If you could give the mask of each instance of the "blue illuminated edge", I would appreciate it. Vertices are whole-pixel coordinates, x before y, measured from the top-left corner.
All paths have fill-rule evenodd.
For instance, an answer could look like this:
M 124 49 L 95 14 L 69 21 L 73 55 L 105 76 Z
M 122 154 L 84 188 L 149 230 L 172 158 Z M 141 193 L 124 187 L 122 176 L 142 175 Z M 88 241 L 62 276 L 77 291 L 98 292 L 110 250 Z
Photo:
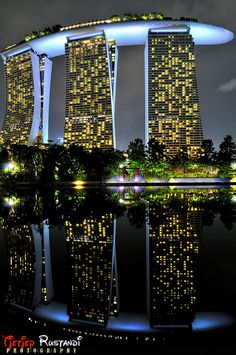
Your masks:
M 106 36 L 107 40 L 114 40 L 117 42 L 117 46 L 130 45 L 145 45 L 148 31 L 152 29 L 163 29 L 169 27 L 169 31 L 178 31 L 178 26 L 183 25 L 190 28 L 190 34 L 192 35 L 195 45 L 214 45 L 227 43 L 234 38 L 234 33 L 225 28 L 207 24 L 186 21 L 160 21 L 155 20 L 151 21 L 137 21 L 105 24 L 63 31 L 32 40 L 5 51 L 0 54 L 5 61 L 7 58 L 21 53 L 30 47 L 39 54 L 46 53 L 49 57 L 53 57 L 65 54 L 65 44 L 67 40 L 67 37 L 76 36 L 85 36 L 94 35 L 94 32 L 104 31 Z
M 140 332 L 146 332 L 150 333 L 157 332 L 162 329 L 179 329 L 181 328 L 186 329 L 187 326 L 181 325 L 167 325 L 169 326 L 161 325 L 151 329 L 148 318 L 145 314 L 124 313 L 120 312 L 118 317 L 109 319 L 107 326 L 101 328 L 107 331 L 117 331 Z M 234 317 L 228 314 L 220 312 L 198 312 L 191 326 L 193 332 L 206 332 L 226 328 L 233 325 L 235 321 Z M 31 315 L 41 319 L 67 325 L 72 325 L 74 322 L 78 325 L 85 326 L 86 324 L 90 326 L 92 325 L 97 326 L 96 322 L 77 321 L 70 321 L 66 309 L 66 305 L 55 302 L 52 302 L 48 305 L 40 304 L 38 308 Z

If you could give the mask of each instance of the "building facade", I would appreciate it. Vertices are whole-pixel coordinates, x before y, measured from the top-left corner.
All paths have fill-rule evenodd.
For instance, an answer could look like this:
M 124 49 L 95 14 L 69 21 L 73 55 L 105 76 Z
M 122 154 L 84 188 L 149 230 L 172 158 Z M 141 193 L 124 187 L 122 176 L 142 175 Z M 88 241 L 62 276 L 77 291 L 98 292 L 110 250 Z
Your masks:
M 51 61 L 45 56 L 39 56 L 30 49 L 10 57 L 6 57 L 4 62 L 6 82 L 6 111 L 2 130 L 0 134 L 0 139 L 1 143 L 10 144 L 25 144 L 30 145 L 38 140 L 38 136 L 41 141 L 46 142 L 48 138 L 48 125 L 49 103 L 49 98 L 51 74 Z
M 145 135 L 146 143 L 153 137 L 165 146 L 165 154 L 172 157 L 184 150 L 191 157 L 199 155 L 201 151 L 202 139 L 202 129 L 200 115 L 196 73 L 194 50 L 194 42 L 187 26 L 178 26 L 166 28 L 149 30 L 148 37 L 145 49 L 145 116 Z
M 97 147 L 104 149 L 116 147 L 115 124 L 115 109 L 117 58 L 117 46 L 146 45 L 145 54 L 145 88 L 146 94 L 145 137 L 146 143 L 153 137 L 166 146 L 166 153 L 170 156 L 174 156 L 184 149 L 190 156 L 198 156 L 202 141 L 202 130 L 199 109 L 194 54 L 194 45 L 214 45 L 228 43 L 234 38 L 234 34 L 225 28 L 201 22 L 195 19 L 181 17 L 177 19 L 168 17 L 160 18 L 149 14 L 141 20 L 135 16 L 131 22 L 129 17 L 116 16 L 109 19 L 97 20 L 62 27 L 53 26 L 53 31 L 41 31 L 25 37 L 23 41 L 9 46 L 0 53 L 5 65 L 6 81 L 6 113 L 2 131 L 0 133 L 0 143 L 11 143 L 30 144 L 34 142 L 47 143 L 48 137 L 48 119 L 51 66 L 50 58 L 66 55 L 66 110 L 64 126 L 64 141 L 66 145 L 76 143 L 88 150 Z M 63 132 L 52 132 L 52 136 L 62 143 Z M 61 137 L 54 137 L 59 133 Z
M 66 47 L 66 113 L 65 118 L 64 141 L 66 145 L 73 143 L 79 144 L 87 150 L 97 147 L 105 149 L 115 147 L 115 122 L 114 118 L 117 54 L 117 49 L 114 41 L 107 41 L 104 32 L 100 32 L 93 34 L 73 37 L 69 38 Z

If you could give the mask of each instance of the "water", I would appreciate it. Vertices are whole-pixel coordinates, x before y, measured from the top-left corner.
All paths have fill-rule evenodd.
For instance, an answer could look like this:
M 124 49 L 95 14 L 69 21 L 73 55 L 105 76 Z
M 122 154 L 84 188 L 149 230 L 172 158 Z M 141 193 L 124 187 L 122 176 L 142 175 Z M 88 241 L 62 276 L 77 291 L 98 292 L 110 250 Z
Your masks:
M 233 348 L 234 340 L 236 309 L 235 303 L 236 295 L 236 215 L 235 188 L 165 188 L 118 187 L 110 189 L 67 189 L 0 191 L 0 271 L 1 283 L 0 298 L 1 310 L 0 331 L 4 336 L 12 334 L 15 338 L 25 335 L 35 340 L 35 347 L 39 348 L 39 335 L 46 334 L 53 339 L 75 339 L 82 335 L 81 348 L 99 343 L 96 349 L 104 352 L 106 347 L 123 346 L 122 352 L 129 346 L 164 352 L 172 347 L 183 350 L 183 346 L 192 349 L 202 343 L 205 350 L 207 343 L 215 352 L 223 347 Z

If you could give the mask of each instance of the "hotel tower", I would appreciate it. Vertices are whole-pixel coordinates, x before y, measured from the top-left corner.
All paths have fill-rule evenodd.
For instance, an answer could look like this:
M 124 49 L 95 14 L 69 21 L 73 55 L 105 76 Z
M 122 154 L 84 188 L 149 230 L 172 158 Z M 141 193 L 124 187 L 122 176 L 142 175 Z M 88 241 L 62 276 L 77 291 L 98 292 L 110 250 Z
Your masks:
M 46 144 L 48 137 L 48 123 L 49 101 L 51 70 L 51 62 L 46 55 L 38 56 L 33 50 L 29 49 L 12 56 L 5 56 L 4 61 L 6 84 L 6 111 L 2 130 L 0 133 L 0 142 L 7 144 L 25 144 L 29 145 L 37 140 L 39 135 L 43 138 L 39 138 Z
M 97 147 L 105 149 L 115 147 L 115 124 L 114 120 L 115 98 L 116 64 L 117 66 L 117 49 L 114 41 L 107 41 L 104 32 L 101 32 L 68 38 L 66 46 L 66 113 L 65 118 L 64 141 L 66 145 L 73 143 L 79 144 L 87 150 Z
M 66 26 L 54 26 L 25 37 L 23 41 L 9 46 L 0 53 L 5 66 L 6 88 L 6 109 L 3 127 L 0 133 L 0 144 L 21 144 L 48 143 L 48 137 L 50 96 L 50 88 L 52 65 L 51 58 L 65 56 L 65 106 L 63 124 L 58 124 L 51 133 L 56 141 L 64 141 L 66 147 L 74 143 L 84 147 L 88 151 L 97 148 L 105 149 L 116 148 L 116 123 L 115 116 L 118 51 L 119 46 L 128 46 L 145 45 L 145 145 L 153 138 L 164 145 L 166 156 L 173 157 L 182 152 L 187 153 L 189 157 L 200 156 L 203 137 L 199 106 L 194 49 L 195 45 L 214 45 L 227 43 L 233 39 L 233 33 L 225 28 L 204 23 L 194 19 L 180 17 L 176 19 L 147 13 L 144 17 L 135 16 L 136 20 L 118 16 Z M 135 117 L 133 117 L 133 126 L 135 131 Z
M 183 25 L 159 29 L 153 29 L 149 30 L 145 51 L 145 109 L 146 113 L 145 124 L 145 137 L 146 143 L 152 138 L 156 139 L 165 146 L 165 151 L 168 156 L 173 156 L 179 153 L 183 149 L 187 149 L 188 156 L 195 156 L 199 154 L 202 141 L 202 130 L 199 107 L 194 51 L 194 43 L 188 27 Z

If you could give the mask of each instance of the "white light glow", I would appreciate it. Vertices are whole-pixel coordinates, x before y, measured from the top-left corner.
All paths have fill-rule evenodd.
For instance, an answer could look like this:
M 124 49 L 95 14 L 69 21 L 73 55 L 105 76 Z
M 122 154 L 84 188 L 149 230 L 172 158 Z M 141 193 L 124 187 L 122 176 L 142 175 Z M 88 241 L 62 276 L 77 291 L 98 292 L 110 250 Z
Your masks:
M 15 167 L 16 166 L 12 163 L 8 163 L 6 166 L 9 170 L 13 170 Z
M 231 165 L 232 168 L 235 169 L 236 169 L 236 162 L 233 162 Z

